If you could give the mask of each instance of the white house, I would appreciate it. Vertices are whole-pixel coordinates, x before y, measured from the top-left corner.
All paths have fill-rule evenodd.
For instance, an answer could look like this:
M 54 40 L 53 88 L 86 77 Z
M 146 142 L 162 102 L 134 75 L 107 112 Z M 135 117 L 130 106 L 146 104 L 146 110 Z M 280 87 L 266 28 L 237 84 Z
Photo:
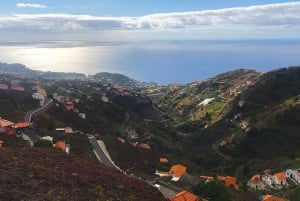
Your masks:
M 263 182 L 270 187 L 271 186 L 273 185 L 273 180 L 272 176 L 268 174 L 264 174 L 263 176 L 262 174 L 262 180 L 261 178 L 262 182 Z
M 214 98 L 210 98 L 206 99 L 201 102 L 196 106 L 200 107 L 198 106 L 204 106 L 210 103 L 216 99 Z
M 49 136 L 45 136 L 40 138 L 43 140 L 49 141 L 53 143 L 53 137 Z
M 296 182 L 300 184 L 300 170 L 298 169 L 299 170 L 291 169 L 287 169 L 286 172 L 286 177 L 289 177 L 296 181 Z
M 32 96 L 33 98 L 39 100 L 43 100 L 45 97 L 42 95 L 38 93 L 33 93 Z
M 83 118 L 81 119 L 86 119 L 86 114 L 84 113 L 79 113 L 79 117 Z

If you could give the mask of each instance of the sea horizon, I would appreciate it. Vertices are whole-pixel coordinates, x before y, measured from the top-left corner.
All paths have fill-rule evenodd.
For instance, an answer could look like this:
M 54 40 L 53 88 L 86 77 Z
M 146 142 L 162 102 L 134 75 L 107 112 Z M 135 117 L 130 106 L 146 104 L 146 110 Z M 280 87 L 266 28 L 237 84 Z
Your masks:
M 17 41 L 0 41 L 0 62 L 7 63 L 20 63 L 32 69 L 37 70 L 59 72 L 72 72 L 83 73 L 87 75 L 95 74 L 101 72 L 120 73 L 139 81 L 146 82 L 154 82 L 164 85 L 177 82 L 182 83 L 189 83 L 198 80 L 204 80 L 221 73 L 241 68 L 257 70 L 257 71 L 264 72 L 279 68 L 300 65 L 300 39 L 228 39 L 224 40 L 166 40 L 132 41 L 87 41 L 73 40 Z

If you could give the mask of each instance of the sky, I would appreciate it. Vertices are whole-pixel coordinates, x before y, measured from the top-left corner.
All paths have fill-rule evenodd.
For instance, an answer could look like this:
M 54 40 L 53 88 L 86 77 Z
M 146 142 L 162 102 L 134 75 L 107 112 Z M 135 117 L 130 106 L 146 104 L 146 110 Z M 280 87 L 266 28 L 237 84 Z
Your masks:
M 144 0 L 62 0 L 58 1 L 50 0 L 21 1 L 13 0 L 6 1 L 0 0 L 0 41 L 17 40 L 76 40 L 121 41 L 144 40 L 161 40 L 168 39 L 172 40 L 201 39 L 234 39 L 269 38 L 299 38 L 300 24 L 300 1 L 260 0 L 228 0 L 224 1 L 216 0 L 205 1 L 193 0 L 158 0 L 154 1 Z
M 196 79 L 203 79 L 216 74 L 242 67 L 252 68 L 263 71 L 270 70 L 275 68 L 300 64 L 300 1 L 266 0 L 100 0 L 0 0 L 0 62 L 21 63 L 38 70 L 44 70 L 74 72 L 89 74 L 106 71 L 123 73 L 141 81 L 155 81 L 160 83 L 183 82 L 189 82 Z

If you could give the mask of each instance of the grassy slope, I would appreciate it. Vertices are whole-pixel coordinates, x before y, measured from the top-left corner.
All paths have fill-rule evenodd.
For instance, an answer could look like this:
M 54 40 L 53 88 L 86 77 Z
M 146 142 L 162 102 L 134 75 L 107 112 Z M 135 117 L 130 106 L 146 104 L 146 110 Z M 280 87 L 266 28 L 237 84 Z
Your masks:
M 300 68 L 289 68 L 287 69 L 282 69 L 265 74 L 259 82 L 247 91 L 246 91 L 244 95 L 246 103 L 245 107 L 241 108 L 237 106 L 234 107 L 234 111 L 242 113 L 243 117 L 250 120 L 251 131 L 247 134 L 247 138 L 239 144 L 234 153 L 242 157 L 252 157 L 267 158 L 279 156 L 284 156 L 292 158 L 299 156 L 300 136 L 299 134 L 300 128 L 299 124 L 300 120 L 300 106 L 299 102 L 300 86 Z
M 0 200 L 92 200 L 120 200 L 137 201 L 141 200 L 150 201 L 161 201 L 165 200 L 158 190 L 152 187 L 134 179 L 127 177 L 120 173 L 110 168 L 104 166 L 97 162 L 87 161 L 81 158 L 68 155 L 62 152 L 51 149 L 43 148 L 13 148 L 7 147 L 1 149 L 0 155 L 1 161 L 0 168 L 1 176 L 0 181 L 1 185 L 0 196 Z

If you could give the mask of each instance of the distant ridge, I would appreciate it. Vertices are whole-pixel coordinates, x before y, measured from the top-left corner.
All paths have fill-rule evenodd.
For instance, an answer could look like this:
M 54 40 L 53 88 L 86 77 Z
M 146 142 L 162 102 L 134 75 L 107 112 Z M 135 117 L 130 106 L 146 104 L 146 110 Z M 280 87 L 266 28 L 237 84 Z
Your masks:
M 10 64 L 4 63 L 0 63 L 0 73 L 3 74 L 9 74 L 22 77 L 34 78 L 53 79 L 79 79 L 86 78 L 85 74 L 80 73 L 71 72 L 73 73 L 57 72 L 46 71 L 48 72 L 43 71 L 33 70 L 29 68 L 22 64 L 16 63 Z
M 156 87 L 158 85 L 155 83 L 150 83 L 137 81 L 124 75 L 116 73 L 103 72 L 88 76 L 82 73 L 70 72 L 57 72 L 45 71 L 33 70 L 29 68 L 22 64 L 16 63 L 9 64 L 0 62 L 0 74 L 7 74 L 27 78 L 31 78 L 54 79 L 87 79 L 96 81 L 100 82 L 104 84 L 109 84 L 113 86 L 116 86 L 132 90 L 140 90 L 147 89 L 152 87 Z
M 92 76 L 91 77 L 97 81 L 98 81 L 104 84 L 118 85 L 128 89 L 136 90 L 139 89 L 147 89 L 152 87 L 156 87 L 158 86 L 157 84 L 152 82 L 150 83 L 137 81 L 124 75 L 116 73 L 102 72 L 100 73 L 98 73 Z

